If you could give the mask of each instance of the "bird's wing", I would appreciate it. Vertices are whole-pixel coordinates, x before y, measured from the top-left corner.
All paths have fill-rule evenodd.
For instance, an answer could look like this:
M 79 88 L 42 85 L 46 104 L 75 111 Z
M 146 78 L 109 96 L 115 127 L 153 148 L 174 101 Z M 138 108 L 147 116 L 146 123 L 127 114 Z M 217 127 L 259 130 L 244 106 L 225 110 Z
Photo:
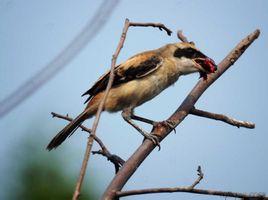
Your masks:
M 140 54 L 138 54 L 130 58 L 125 62 L 115 67 L 114 74 L 114 79 L 112 87 L 116 86 L 120 84 L 125 83 L 132 80 L 141 78 L 153 72 L 158 69 L 161 65 L 163 58 L 158 55 L 152 52 L 148 51 Z M 109 71 L 102 76 L 101 76 L 93 86 L 82 95 L 82 96 L 87 95 L 89 95 L 89 98 L 87 99 L 85 103 L 90 100 L 93 96 L 106 89 L 108 83 L 110 72 L 111 71 Z

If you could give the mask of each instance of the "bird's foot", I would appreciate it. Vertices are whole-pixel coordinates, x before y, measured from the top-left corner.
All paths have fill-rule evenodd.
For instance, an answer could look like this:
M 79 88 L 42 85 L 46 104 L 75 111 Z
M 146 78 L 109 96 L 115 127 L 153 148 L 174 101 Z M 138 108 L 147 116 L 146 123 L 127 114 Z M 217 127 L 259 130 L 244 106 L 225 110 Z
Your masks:
M 165 126 L 169 128 L 173 131 L 175 132 L 173 133 L 176 133 L 175 124 L 173 121 L 169 120 L 165 120 L 165 121 L 158 122 L 154 122 L 153 127 L 155 128 L 160 125 L 163 126 Z
M 159 141 L 159 137 L 156 135 L 151 134 L 149 133 L 143 132 L 143 137 L 144 135 L 145 139 L 147 139 L 151 140 L 154 144 L 155 145 L 157 146 L 159 151 L 161 150 L 160 142 Z

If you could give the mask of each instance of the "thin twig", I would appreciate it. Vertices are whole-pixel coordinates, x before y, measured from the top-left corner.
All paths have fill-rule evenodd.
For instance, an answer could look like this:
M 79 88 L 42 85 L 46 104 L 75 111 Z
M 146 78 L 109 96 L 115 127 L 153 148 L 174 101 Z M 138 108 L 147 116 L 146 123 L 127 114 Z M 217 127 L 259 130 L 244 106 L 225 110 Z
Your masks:
M 143 27 L 147 27 L 151 26 L 152 27 L 156 27 L 160 29 L 161 31 L 164 30 L 166 31 L 169 36 L 171 35 L 172 31 L 163 24 L 161 23 L 143 23 L 133 22 L 129 22 L 129 26 L 133 26 L 136 27 L 136 26 Z
M 199 184 L 202 179 L 203 179 L 204 175 L 202 171 L 201 166 L 198 166 L 197 172 L 199 173 L 197 173 L 198 177 L 194 183 L 190 186 L 189 185 L 189 189 L 194 189 L 195 186 Z
M 263 194 L 249 194 L 241 193 L 226 191 L 213 190 L 197 189 L 192 189 L 188 187 L 175 187 L 173 188 L 152 188 L 137 190 L 121 191 L 117 191 L 116 193 L 116 197 L 124 197 L 129 196 L 146 194 L 161 193 L 172 193 L 177 192 L 192 193 L 197 194 L 210 195 L 228 197 L 239 198 L 257 200 L 268 200 L 268 197 Z
M 119 170 L 121 166 L 122 167 L 125 162 L 122 158 L 114 154 L 109 153 L 111 152 L 105 151 L 102 149 L 97 151 L 92 151 L 92 154 L 98 154 L 103 156 L 107 158 L 107 160 L 113 163 L 115 168 L 115 172 L 116 174 Z
M 256 30 L 241 41 L 218 65 L 218 70 L 214 73 L 207 76 L 209 77 L 205 80 L 201 79 L 192 90 L 185 99 L 176 111 L 167 119 L 175 124 L 174 128 L 179 125 L 183 121 L 200 97 L 210 85 L 214 83 L 226 70 L 230 68 L 234 63 L 244 52 L 254 40 L 258 38 L 260 31 Z M 126 162 L 119 171 L 110 183 L 103 195 L 101 200 L 113 200 L 116 196 L 116 192 L 120 193 L 119 192 L 140 165 L 153 150 L 155 147 L 154 143 L 150 140 L 146 139 L 143 142 L 133 154 Z M 171 127 L 163 126 L 160 124 L 154 128 L 152 134 L 159 136 L 160 142 L 172 131 Z M 190 189 L 186 188 L 185 190 L 187 191 Z
M 197 170 L 198 174 L 198 177 L 194 183 L 191 186 L 187 187 L 164 188 L 153 188 L 137 190 L 121 191 L 116 192 L 116 196 L 119 197 L 131 196 L 136 195 L 146 194 L 159 193 L 169 193 L 178 192 L 193 193 L 198 194 L 211 195 L 229 197 L 237 198 L 250 199 L 256 199 L 261 200 L 268 199 L 265 195 L 266 194 L 255 194 L 251 195 L 249 194 L 241 193 L 226 191 L 209 190 L 199 189 L 194 189 L 196 185 L 198 185 L 203 178 L 204 176 L 200 166 L 199 165 Z
M 125 39 L 125 35 L 122 34 L 120 41 L 115 54 L 113 55 L 111 67 L 110 74 L 107 86 L 105 92 L 104 97 L 99 104 L 95 119 L 92 128 L 92 132 L 88 139 L 86 150 L 83 161 L 78 180 L 76 186 L 75 191 L 73 196 L 73 200 L 77 200 L 80 194 L 80 192 L 83 181 L 85 175 L 88 162 L 89 158 L 90 158 L 90 154 L 93 144 L 94 137 L 96 134 L 96 132 L 99 120 L 105 103 L 114 78 L 114 70 L 117 57 L 117 56 L 119 53 L 123 43 Z
M 59 53 L 46 65 L 38 72 L 31 77 L 25 82 L 21 85 L 9 95 L 3 99 L 0 103 L 0 118 L 3 117 L 19 105 L 33 94 L 42 86 L 45 84 L 52 78 L 72 60 L 76 57 L 79 53 L 99 32 L 104 26 L 110 17 L 120 0 L 113 0 L 109 1 L 103 0 L 98 9 L 95 13 L 93 17 L 88 21 L 86 25 L 63 50 Z
M 237 198 L 263 200 L 267 200 L 268 198 L 264 195 L 266 194 L 249 194 L 241 193 L 226 191 L 209 190 L 199 189 L 194 189 L 196 185 L 198 185 L 203 178 L 204 176 L 200 166 L 199 165 L 197 170 L 198 174 L 198 177 L 194 183 L 190 186 L 188 187 L 184 187 L 164 188 L 153 188 L 136 190 L 122 191 L 117 191 L 116 193 L 116 197 L 122 197 L 129 196 L 146 194 L 161 193 L 167 193 L 180 192 L 191 193 L 207 195 L 211 195 L 229 197 Z
M 212 119 L 222 121 L 231 125 L 238 127 L 238 128 L 243 127 L 251 129 L 253 129 L 255 128 L 255 124 L 250 122 L 238 120 L 231 118 L 222 114 L 218 114 L 205 111 L 194 108 L 192 108 L 189 114 L 190 114 L 198 116 Z
M 177 37 L 183 42 L 188 43 L 189 42 L 186 36 L 184 34 L 183 36 L 182 30 L 178 30 L 177 33 Z
M 93 154 L 98 154 L 103 156 L 107 158 L 107 160 L 113 163 L 115 168 L 115 172 L 117 173 L 119 169 L 124 163 L 125 161 L 120 157 L 114 154 L 111 154 L 110 152 L 101 140 L 100 138 L 95 135 L 94 137 L 93 135 L 94 140 L 98 143 L 101 148 L 100 150 L 96 151 L 92 151 Z M 66 115 L 66 116 L 58 114 L 54 112 L 52 112 L 52 117 L 55 117 L 69 121 L 71 121 L 74 119 Z M 92 130 L 82 125 L 78 126 L 84 131 L 90 134 L 91 134 Z
M 126 19 L 122 34 L 119 43 L 115 52 L 112 57 L 111 67 L 110 74 L 107 86 L 105 92 L 104 96 L 99 105 L 98 108 L 92 128 L 92 130 L 91 134 L 88 139 L 86 150 L 83 161 L 79 176 L 73 196 L 73 200 L 77 200 L 80 194 L 80 192 L 83 181 L 86 171 L 88 161 L 90 157 L 90 153 L 93 145 L 94 137 L 96 134 L 97 127 L 100 119 L 101 113 L 104 107 L 104 105 L 108 96 L 109 90 L 111 89 L 114 77 L 114 70 L 116 63 L 117 58 L 123 46 L 129 26 L 148 26 L 157 27 L 161 30 L 164 29 L 170 36 L 170 30 L 166 28 L 163 24 L 157 23 L 139 23 L 131 22 L 130 23 L 128 19 Z

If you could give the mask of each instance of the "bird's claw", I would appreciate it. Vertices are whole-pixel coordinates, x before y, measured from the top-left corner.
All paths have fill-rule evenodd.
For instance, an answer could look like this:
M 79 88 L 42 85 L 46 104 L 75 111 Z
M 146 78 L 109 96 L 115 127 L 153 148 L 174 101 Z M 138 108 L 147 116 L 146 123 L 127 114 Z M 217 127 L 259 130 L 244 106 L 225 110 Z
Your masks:
M 176 124 L 171 120 L 167 120 L 163 122 L 163 123 L 167 126 L 172 130 L 173 130 L 176 135 L 176 131 L 175 126 Z
M 157 146 L 159 151 L 161 150 L 161 148 L 158 136 L 156 135 L 151 134 L 147 133 L 148 134 L 144 134 L 144 137 L 147 139 L 151 140 L 154 144 L 155 145 Z
M 166 121 L 159 122 L 155 122 L 153 125 L 153 127 L 157 127 L 158 125 L 162 125 L 166 126 L 172 130 L 173 130 L 176 135 L 175 123 L 173 121 L 169 120 L 164 120 Z

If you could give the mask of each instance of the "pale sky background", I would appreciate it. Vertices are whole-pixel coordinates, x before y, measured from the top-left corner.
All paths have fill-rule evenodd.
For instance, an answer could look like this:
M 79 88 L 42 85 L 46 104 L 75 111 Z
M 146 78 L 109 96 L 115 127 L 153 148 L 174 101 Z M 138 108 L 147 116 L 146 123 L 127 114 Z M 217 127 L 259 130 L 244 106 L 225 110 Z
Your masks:
M 140 1 L 121 1 L 101 31 L 77 57 L 37 92 L 8 114 L 0 119 L 1 140 L 0 145 L 0 200 L 4 197 L 16 163 L 14 152 L 18 151 L 18 156 L 29 156 L 19 154 L 21 142 L 26 138 L 31 137 L 40 143 L 40 152 L 45 151 L 45 147 L 50 140 L 66 123 L 58 119 L 52 119 L 50 115 L 52 111 L 63 114 L 69 113 L 73 117 L 84 109 L 82 93 L 88 89 L 100 75 L 110 67 L 111 58 L 117 46 L 125 18 L 139 22 L 160 22 L 175 31 L 182 28 L 189 39 L 195 41 L 197 47 L 217 62 L 221 61 L 232 48 L 243 38 L 257 28 L 261 30 L 260 38 L 252 45 L 233 67 L 224 74 L 213 86 L 209 88 L 195 106 L 213 112 L 226 114 L 238 119 L 256 122 L 256 129 L 238 128 L 216 121 L 190 116 L 177 128 L 177 134 L 172 134 L 163 141 L 161 152 L 155 150 L 139 168 L 123 189 L 135 189 L 151 187 L 170 187 L 190 185 L 195 180 L 197 165 L 202 166 L 205 177 L 197 187 L 207 189 L 216 189 L 240 192 L 261 192 L 268 193 L 268 135 L 267 131 L 268 69 L 266 61 L 268 57 L 267 47 L 268 25 L 268 1 L 261 0 L 251 1 L 234 0 L 224 1 L 201 0 L 177 1 Z M 0 101 L 42 68 L 51 60 L 78 34 L 100 5 L 101 1 L 72 1 L 66 0 L 30 1 L 0 0 Z M 98 129 L 98 136 L 102 138 L 109 150 L 127 159 L 141 143 L 142 139 L 140 135 L 122 120 L 120 113 L 114 114 L 104 113 Z M 171 115 L 198 80 L 198 74 L 181 78 L 174 87 L 170 87 L 153 100 L 136 109 L 136 114 L 156 120 L 163 120 Z M 177 42 L 176 33 L 169 37 L 165 33 L 153 28 L 130 28 L 127 39 L 119 58 L 118 63 L 138 52 L 157 48 L 167 43 Z M 61 158 L 62 168 L 70 170 L 78 175 L 86 144 L 86 135 L 82 132 L 78 131 L 55 151 L 45 152 L 49 155 L 56 154 Z M 100 194 L 104 191 L 114 174 L 114 167 L 101 156 L 92 156 L 90 161 L 86 179 L 95 183 Z M 123 199 L 217 199 L 215 197 L 173 193 L 130 197 Z M 91 127 L 92 119 L 85 123 Z M 24 135 L 32 131 L 36 134 Z M 145 129 L 151 128 L 144 125 Z

